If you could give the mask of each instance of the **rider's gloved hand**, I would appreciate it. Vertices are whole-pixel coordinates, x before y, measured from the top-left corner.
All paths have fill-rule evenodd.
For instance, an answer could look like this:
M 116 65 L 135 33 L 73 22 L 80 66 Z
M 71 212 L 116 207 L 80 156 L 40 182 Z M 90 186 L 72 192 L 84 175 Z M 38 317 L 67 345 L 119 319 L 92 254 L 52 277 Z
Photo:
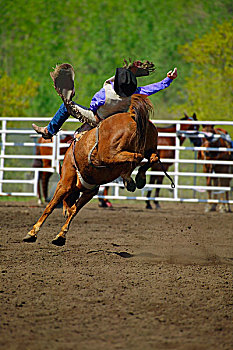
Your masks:
M 173 72 L 171 69 L 167 74 L 167 78 L 168 77 L 173 80 L 174 79 L 177 77 L 177 68 L 174 68 Z

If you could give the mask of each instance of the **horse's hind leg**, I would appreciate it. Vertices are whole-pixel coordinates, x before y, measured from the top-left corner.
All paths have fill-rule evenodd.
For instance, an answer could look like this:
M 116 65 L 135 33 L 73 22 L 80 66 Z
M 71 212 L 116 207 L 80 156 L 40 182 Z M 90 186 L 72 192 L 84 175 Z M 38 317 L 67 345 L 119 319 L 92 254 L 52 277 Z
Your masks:
M 52 199 L 46 207 L 42 215 L 33 227 L 23 239 L 24 242 L 35 242 L 37 238 L 37 234 L 39 231 L 44 222 L 47 218 L 52 212 L 59 202 L 62 201 L 65 196 L 72 190 L 72 186 L 71 185 L 68 187 L 63 184 L 61 180 L 58 183 L 56 190 Z
M 80 195 L 80 190 L 79 192 L 78 188 L 74 188 L 76 189 L 73 189 L 69 196 L 66 197 L 63 201 L 63 215 L 66 219 L 69 215 L 69 211 L 70 211 L 72 206 L 75 204 L 78 199 Z
M 85 191 L 78 200 L 78 201 L 74 203 L 68 212 L 68 217 L 60 232 L 55 238 L 52 242 L 53 244 L 58 246 L 62 246 L 65 244 L 66 238 L 66 233 L 68 232 L 70 224 L 73 219 L 83 206 L 89 202 L 98 192 L 99 188 L 89 191 Z

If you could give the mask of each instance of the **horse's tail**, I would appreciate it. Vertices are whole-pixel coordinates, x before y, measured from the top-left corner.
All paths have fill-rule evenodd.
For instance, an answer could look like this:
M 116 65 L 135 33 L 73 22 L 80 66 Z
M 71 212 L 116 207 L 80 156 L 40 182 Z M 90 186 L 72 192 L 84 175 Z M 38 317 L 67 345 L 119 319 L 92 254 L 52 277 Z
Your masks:
M 136 123 L 137 126 L 136 130 L 137 150 L 140 151 L 144 151 L 146 137 L 147 129 L 149 118 L 149 114 L 154 111 L 153 105 L 146 95 L 144 95 L 136 94 L 132 96 L 130 109 L 130 113 L 134 116 Z

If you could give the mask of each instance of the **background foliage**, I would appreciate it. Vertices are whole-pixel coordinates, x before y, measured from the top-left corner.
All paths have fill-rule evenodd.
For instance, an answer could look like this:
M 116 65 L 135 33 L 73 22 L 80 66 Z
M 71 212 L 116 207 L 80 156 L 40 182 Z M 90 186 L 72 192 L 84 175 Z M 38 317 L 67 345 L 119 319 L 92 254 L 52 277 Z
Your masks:
M 183 55 L 185 61 L 193 63 L 193 69 L 191 75 L 184 85 L 184 90 L 187 94 L 187 98 L 184 98 L 185 102 L 184 104 L 174 106 L 175 109 L 182 110 L 186 110 L 190 114 L 194 108 L 198 115 L 199 119 L 204 120 L 208 119 L 213 120 L 218 116 L 219 120 L 232 120 L 233 68 L 232 62 L 233 44 L 233 23 L 229 21 L 215 27 L 208 33 L 195 39 L 191 44 L 185 44 L 178 49 Z
M 36 0 L 29 2 L 21 0 L 8 0 L 1 3 L 0 24 L 0 48 L 1 52 L 0 63 L 1 70 L 0 83 L 0 114 L 42 116 L 52 116 L 60 104 L 60 99 L 56 94 L 49 73 L 57 63 L 68 62 L 74 66 L 76 73 L 76 102 L 88 106 L 92 96 L 102 85 L 105 79 L 113 75 L 117 66 L 121 66 L 124 58 L 141 59 L 149 59 L 155 63 L 157 70 L 151 77 L 139 78 L 139 85 L 148 84 L 163 79 L 168 71 L 177 65 L 179 76 L 169 89 L 152 96 L 151 99 L 155 106 L 156 118 L 178 118 L 184 111 L 192 113 L 196 110 L 198 119 L 227 120 L 232 114 L 232 58 L 232 27 L 230 23 L 232 19 L 232 0 L 198 0 L 194 2 L 189 0 L 164 0 L 139 0 L 135 2 L 128 0 L 95 1 L 91 0 L 69 0 L 65 2 L 60 0 Z M 26 99 L 27 103 L 21 104 L 20 100 Z M 8 99 L 6 104 L 6 91 L 8 91 Z M 30 105 L 27 101 L 31 96 Z M 10 79 L 6 81 L 6 74 Z M 21 91 L 18 86 L 24 87 Z

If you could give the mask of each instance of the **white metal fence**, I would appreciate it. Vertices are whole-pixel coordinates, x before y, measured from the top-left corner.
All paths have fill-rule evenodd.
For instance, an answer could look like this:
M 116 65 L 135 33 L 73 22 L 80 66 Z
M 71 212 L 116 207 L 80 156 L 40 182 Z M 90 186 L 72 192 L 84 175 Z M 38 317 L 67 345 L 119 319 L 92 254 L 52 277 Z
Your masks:
M 59 173 L 59 162 L 65 157 L 60 155 L 60 148 L 65 146 L 63 142 L 61 145 L 61 139 L 64 134 L 73 134 L 73 131 L 60 131 L 51 144 L 45 144 L 46 147 L 52 147 L 52 155 L 42 156 L 35 155 L 35 148 L 38 144 L 36 139 L 37 134 L 29 127 L 22 127 L 22 129 L 15 129 L 9 126 L 15 121 L 28 124 L 30 122 L 34 122 L 38 121 L 45 124 L 51 119 L 47 118 L 10 118 L 0 117 L 0 196 L 37 196 L 37 182 L 40 171 L 48 171 L 54 173 Z M 125 200 L 127 199 L 134 200 L 147 200 L 146 193 L 147 189 L 154 190 L 159 186 L 161 190 L 160 198 L 151 197 L 151 200 L 182 202 L 210 202 L 207 198 L 206 190 L 210 188 L 207 187 L 205 181 L 208 174 L 203 173 L 203 163 L 220 164 L 229 164 L 233 166 L 233 161 L 210 161 L 197 159 L 197 151 L 206 149 L 202 147 L 194 147 L 190 142 L 189 134 L 180 131 L 181 124 L 196 124 L 215 125 L 223 127 L 227 125 L 233 126 L 233 122 L 221 121 L 209 122 L 211 121 L 163 120 L 152 120 L 158 126 L 172 124 L 176 124 L 176 132 L 172 133 L 159 133 L 159 136 L 170 137 L 172 136 L 176 138 L 175 146 L 158 146 L 158 149 L 170 149 L 175 150 L 175 155 L 174 159 L 162 159 L 162 162 L 170 162 L 174 164 L 168 170 L 169 175 L 174 179 L 175 189 L 172 190 L 169 181 L 165 179 L 163 185 L 148 185 L 150 175 L 159 175 L 164 173 L 147 171 L 147 184 L 143 190 L 138 190 L 132 194 L 123 189 L 122 182 L 117 181 L 106 185 L 110 186 L 109 195 L 105 198 Z M 36 168 L 32 166 L 33 160 L 42 158 L 51 159 L 51 168 Z M 231 187 L 215 187 L 211 186 L 211 190 L 219 192 L 224 191 L 229 191 L 230 195 L 229 203 L 233 203 Z M 229 174 L 212 174 L 211 177 L 222 177 L 233 178 L 232 172 Z M 178 135 L 186 136 L 186 142 L 181 147 Z M 70 118 L 69 123 L 73 123 L 78 122 L 74 119 Z M 215 204 L 221 200 L 215 199 L 210 201 Z M 217 148 L 220 152 L 226 150 L 223 148 Z M 204 137 L 200 132 L 199 137 Z M 210 150 L 217 150 L 213 148 Z M 135 175 L 136 171 L 132 173 Z

